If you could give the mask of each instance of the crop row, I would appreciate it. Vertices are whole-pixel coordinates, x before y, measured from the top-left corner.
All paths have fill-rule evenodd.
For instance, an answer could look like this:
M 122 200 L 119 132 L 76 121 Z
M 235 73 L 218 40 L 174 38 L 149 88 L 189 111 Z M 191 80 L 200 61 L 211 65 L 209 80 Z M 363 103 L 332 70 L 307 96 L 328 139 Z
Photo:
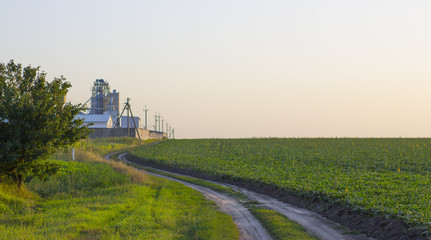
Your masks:
M 356 139 L 352 138 L 316 139 L 215 139 L 173 140 L 149 147 L 141 147 L 130 153 L 136 157 L 162 165 L 195 170 L 211 175 L 226 178 L 258 182 L 272 185 L 297 195 L 312 199 L 322 199 L 340 203 L 364 212 L 399 218 L 412 225 L 425 225 L 431 227 L 431 152 L 431 139 Z

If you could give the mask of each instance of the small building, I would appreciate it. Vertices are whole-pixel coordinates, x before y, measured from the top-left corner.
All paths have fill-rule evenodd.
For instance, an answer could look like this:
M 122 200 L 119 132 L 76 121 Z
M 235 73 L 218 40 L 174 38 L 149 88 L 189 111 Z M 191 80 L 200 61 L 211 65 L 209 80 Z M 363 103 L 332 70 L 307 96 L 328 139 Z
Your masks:
M 88 125 L 89 124 L 93 124 L 88 127 L 90 128 L 114 128 L 112 116 L 108 114 L 79 114 L 75 117 L 78 118 L 84 119 L 84 124 Z
M 127 128 L 129 125 L 129 128 L 141 128 L 141 121 L 140 117 L 133 117 L 129 116 L 129 124 L 127 124 L 127 120 L 128 118 L 127 116 L 123 116 L 122 115 L 120 123 L 121 121 L 120 127 L 123 128 Z M 136 122 L 136 127 L 135 125 Z

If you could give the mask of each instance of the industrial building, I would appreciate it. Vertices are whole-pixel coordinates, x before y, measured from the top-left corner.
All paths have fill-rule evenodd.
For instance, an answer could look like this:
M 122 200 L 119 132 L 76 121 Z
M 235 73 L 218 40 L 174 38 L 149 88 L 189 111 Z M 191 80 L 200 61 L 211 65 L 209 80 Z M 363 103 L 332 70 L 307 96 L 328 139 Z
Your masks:
M 80 118 L 84 120 L 84 124 L 89 125 L 89 128 L 93 129 L 93 133 L 89 136 L 90 138 L 113 137 L 119 137 L 128 136 L 143 139 L 166 138 L 167 134 L 141 128 L 141 119 L 137 116 L 129 116 L 129 110 L 132 114 L 129 102 L 131 100 L 127 98 L 127 103 L 125 104 L 125 108 L 127 107 L 127 116 L 120 116 L 120 107 L 119 93 L 114 89 L 111 93 L 109 83 L 103 79 L 96 79 L 91 89 L 91 98 L 86 102 L 91 101 L 87 114 L 83 113 L 78 114 L 75 118 Z M 124 112 L 124 108 L 121 111 Z
M 121 122 L 120 127 L 123 128 L 141 128 L 141 121 L 140 117 L 133 117 L 122 116 L 120 122 Z M 129 121 L 126 120 L 129 119 Z M 136 122 L 136 127 L 135 125 Z M 128 122 L 130 123 L 127 123 Z
M 114 88 L 113 92 L 110 92 L 110 87 L 108 82 L 103 79 L 95 79 L 92 89 L 91 106 L 89 110 L 91 114 L 104 114 L 105 112 L 112 111 L 119 113 L 120 109 L 119 108 L 119 94 Z
M 90 125 L 89 128 L 113 128 L 114 126 L 114 122 L 111 115 L 105 114 L 78 114 L 76 118 L 80 118 L 84 120 L 84 124 L 86 125 Z

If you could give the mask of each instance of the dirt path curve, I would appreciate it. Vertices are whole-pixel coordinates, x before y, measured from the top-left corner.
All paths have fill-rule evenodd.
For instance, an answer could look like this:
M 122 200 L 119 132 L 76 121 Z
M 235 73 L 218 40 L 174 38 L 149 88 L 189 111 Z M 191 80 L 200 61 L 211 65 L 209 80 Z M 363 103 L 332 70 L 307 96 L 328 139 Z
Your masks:
M 224 212 L 231 216 L 238 229 L 240 233 L 239 238 L 241 240 L 270 240 L 272 239 L 268 232 L 264 229 L 258 220 L 244 207 L 233 198 L 226 195 L 204 187 L 181 181 L 180 180 L 161 175 L 156 174 L 149 172 L 145 172 L 151 175 L 167 179 L 174 181 L 179 182 L 189 187 L 202 193 L 205 197 L 211 201 L 215 202 L 218 206 L 220 211 Z M 118 156 L 118 158 L 123 161 L 128 162 L 125 156 L 128 153 L 123 153 Z M 108 155 L 104 157 L 108 159 L 112 154 Z
M 315 213 L 302 208 L 299 208 L 280 201 L 271 197 L 248 190 L 234 185 L 212 181 L 207 180 L 207 181 L 227 187 L 229 187 L 244 194 L 250 198 L 251 200 L 258 201 L 263 207 L 274 210 L 282 214 L 303 226 L 309 233 L 318 237 L 323 240 L 371 240 L 373 239 L 361 234 L 350 234 L 346 233 L 346 229 L 340 225 L 329 220 Z M 198 188 L 203 188 L 205 192 L 208 190 L 214 193 L 214 191 L 206 188 L 183 182 L 179 180 L 160 175 L 154 174 L 160 177 L 166 178 L 183 183 L 188 186 L 192 185 Z M 222 211 L 224 207 L 219 204 L 225 204 L 226 203 L 222 200 L 229 197 L 223 194 L 215 193 L 222 198 L 217 203 Z M 259 225 L 242 225 L 239 222 L 238 229 L 240 226 L 247 228 L 255 228 L 255 226 L 261 226 L 259 222 L 256 223 Z M 127 153 L 123 153 L 118 157 L 122 160 L 128 162 L 126 158 Z M 267 238 L 258 237 L 242 238 L 243 239 L 271 239 L 268 235 Z M 248 210 L 243 207 L 237 202 L 234 200 L 236 204 L 230 206 L 238 206 L 246 210 L 247 213 L 251 215 Z M 164 171 L 172 174 L 188 176 L 186 175 Z M 251 230 L 240 230 L 246 233 Z M 235 218 L 241 217 L 242 216 L 233 217 L 236 224 Z M 229 211 L 225 213 L 232 215 Z M 230 204 L 229 200 L 226 204 Z M 162 171 L 164 170 L 156 169 Z
M 259 202 L 262 206 L 276 211 L 284 215 L 290 219 L 298 223 L 302 226 L 307 229 L 307 231 L 323 240 L 371 240 L 373 239 L 361 234 L 347 234 L 347 232 L 342 226 L 327 219 L 315 213 L 305 209 L 296 207 L 268 196 L 229 184 L 220 183 L 216 183 L 243 193 L 251 199 Z

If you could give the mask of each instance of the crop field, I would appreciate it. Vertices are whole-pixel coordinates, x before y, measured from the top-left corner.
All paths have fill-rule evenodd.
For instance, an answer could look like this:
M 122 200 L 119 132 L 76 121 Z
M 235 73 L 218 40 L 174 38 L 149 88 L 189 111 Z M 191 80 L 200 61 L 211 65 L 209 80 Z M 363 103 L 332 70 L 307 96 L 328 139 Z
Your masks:
M 374 215 L 380 215 L 401 219 L 412 226 L 424 225 L 431 229 L 431 139 L 408 139 L 402 138 L 380 139 L 370 138 L 366 139 L 350 138 L 280 139 L 268 138 L 264 139 L 216 139 L 172 140 L 149 147 L 140 147 L 131 152 L 132 156 L 140 159 L 144 162 L 150 162 L 160 165 L 195 170 L 209 175 L 236 180 L 263 183 L 271 185 L 296 195 L 312 199 L 318 199 L 340 203 L 353 209 L 362 211 Z

